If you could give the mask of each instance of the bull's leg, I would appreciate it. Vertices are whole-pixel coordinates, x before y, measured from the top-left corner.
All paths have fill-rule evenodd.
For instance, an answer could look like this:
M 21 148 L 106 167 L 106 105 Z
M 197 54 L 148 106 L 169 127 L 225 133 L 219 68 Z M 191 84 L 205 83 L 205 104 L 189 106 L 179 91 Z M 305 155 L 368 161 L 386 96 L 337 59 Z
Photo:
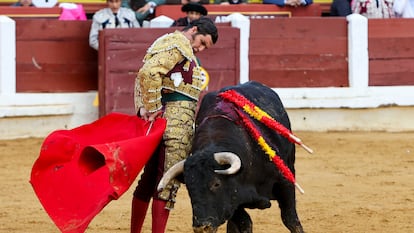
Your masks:
M 234 213 L 230 220 L 228 220 L 227 227 L 227 233 L 252 233 L 252 221 L 249 215 L 244 209 L 245 208 L 238 208 Z
M 281 217 L 284 224 L 290 231 L 292 233 L 305 233 L 300 222 L 299 218 L 297 214 L 296 208 L 295 189 L 293 185 L 288 183 L 273 187 L 276 194 L 279 205 L 281 212 Z

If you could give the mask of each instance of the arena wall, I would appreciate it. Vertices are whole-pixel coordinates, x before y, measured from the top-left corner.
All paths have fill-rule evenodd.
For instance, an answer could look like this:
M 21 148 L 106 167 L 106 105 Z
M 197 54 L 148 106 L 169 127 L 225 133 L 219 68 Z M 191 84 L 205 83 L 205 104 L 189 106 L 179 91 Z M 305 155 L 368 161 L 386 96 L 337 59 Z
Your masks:
M 228 58 L 220 60 L 220 69 L 227 68 L 229 72 L 217 80 L 212 77 L 210 90 L 217 89 L 224 85 L 251 80 L 256 80 L 264 82 L 275 90 L 281 97 L 290 116 L 294 130 L 324 131 L 347 130 L 409 131 L 414 130 L 410 117 L 414 112 L 413 75 L 413 51 L 407 47 L 414 36 L 410 29 L 413 25 L 412 21 L 403 21 L 368 20 L 358 15 L 352 15 L 346 19 L 316 18 L 300 18 L 278 19 L 277 24 L 269 21 L 233 19 L 230 24 L 240 32 L 240 38 L 217 45 L 219 50 L 208 52 L 202 58 L 214 75 L 219 74 L 214 69 L 216 53 L 226 51 L 226 46 L 238 49 L 240 53 L 234 52 L 227 54 Z M 78 22 L 77 28 L 83 28 L 66 43 L 57 43 L 60 39 L 53 39 L 55 57 L 70 54 L 72 61 L 48 57 L 49 42 L 42 41 L 39 37 L 42 33 L 29 33 L 28 29 L 22 29 L 24 22 L 0 16 L 0 80 L 0 138 L 41 137 L 56 129 L 73 128 L 97 119 L 101 110 L 93 104 L 97 95 L 98 83 L 92 80 L 110 78 L 110 74 L 101 71 L 111 57 L 95 53 L 86 45 L 90 22 Z M 61 34 L 74 29 L 69 22 L 49 21 L 41 23 L 28 22 L 33 30 L 51 30 L 55 27 L 65 25 Z M 57 73 L 65 62 L 84 78 L 78 79 L 70 74 L 70 69 Z M 32 44 L 24 37 L 32 34 L 38 37 Z M 86 60 L 79 63 L 79 53 L 85 54 Z M 79 91 L 74 91 L 71 81 L 78 83 Z M 154 29 L 154 35 L 171 29 Z M 148 33 L 153 29 L 137 29 Z M 132 113 L 131 107 L 127 107 L 124 111 Z M 109 96 L 114 103 L 119 99 Z M 391 45 L 394 52 L 387 52 Z M 38 75 L 26 75 L 38 71 Z M 117 83 L 112 83 L 114 88 L 118 88 Z M 124 94 L 131 95 L 131 89 Z M 133 77 L 134 70 L 129 74 Z M 124 32 L 120 32 L 120 39 Z

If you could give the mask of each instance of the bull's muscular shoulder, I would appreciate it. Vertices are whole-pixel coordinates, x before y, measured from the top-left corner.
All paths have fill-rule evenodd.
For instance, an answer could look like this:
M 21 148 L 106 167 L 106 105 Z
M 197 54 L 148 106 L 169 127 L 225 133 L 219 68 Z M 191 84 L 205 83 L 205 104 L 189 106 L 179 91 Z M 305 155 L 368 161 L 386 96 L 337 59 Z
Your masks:
M 275 93 L 272 89 L 265 85 L 256 81 L 250 81 L 245 83 L 234 86 L 230 86 L 222 88 L 219 92 L 223 92 L 230 89 L 234 89 L 235 90 L 256 104 L 260 105 L 264 104 L 263 100 L 264 98 L 270 100 L 276 100 L 278 103 L 281 102 L 279 97 L 276 92 Z
M 240 93 L 247 97 L 254 97 L 261 96 L 266 95 L 264 96 L 274 97 L 276 93 L 270 88 L 267 86 L 261 83 L 254 81 L 250 81 L 243 84 L 235 86 L 234 89 Z
M 209 92 L 206 94 L 204 96 L 201 102 L 201 105 L 211 105 L 215 103 L 216 102 L 216 98 L 218 94 L 218 92 L 214 91 L 213 92 Z
M 219 91 L 222 92 L 230 89 L 234 89 L 248 99 L 257 106 L 265 111 L 273 117 L 277 119 L 282 116 L 287 116 L 284 106 L 282 102 L 277 93 L 267 86 L 261 83 L 254 81 L 250 81 L 245 83 L 234 86 L 229 86 L 222 89 Z M 286 119 L 280 119 L 281 121 L 287 123 L 286 127 L 290 124 L 286 117 Z
M 197 114 L 197 118 L 203 118 L 208 115 L 211 111 L 212 108 L 211 107 L 215 105 L 218 92 L 214 92 L 209 92 L 206 94 L 204 96 L 201 101 L 199 111 Z
M 245 83 L 232 86 L 227 86 L 222 88 L 219 92 L 223 92 L 228 90 L 233 89 L 241 93 L 246 92 L 246 93 L 250 92 L 257 93 L 263 92 L 268 93 L 266 92 L 272 91 L 270 88 L 263 84 L 256 81 L 249 81 Z

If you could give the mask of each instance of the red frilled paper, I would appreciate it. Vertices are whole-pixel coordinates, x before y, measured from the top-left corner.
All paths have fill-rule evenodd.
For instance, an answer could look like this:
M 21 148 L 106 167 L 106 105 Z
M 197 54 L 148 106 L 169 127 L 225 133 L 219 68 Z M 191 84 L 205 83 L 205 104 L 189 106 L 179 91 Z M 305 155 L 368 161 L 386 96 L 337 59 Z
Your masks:
M 155 151 L 159 144 L 166 126 L 166 119 L 158 119 L 151 124 L 137 117 L 116 113 L 112 113 L 93 122 L 70 130 L 60 130 L 52 132 L 43 142 L 39 157 L 35 162 L 32 169 L 30 182 L 37 196 L 45 210 L 60 230 L 65 233 L 77 233 L 84 232 L 91 221 L 111 200 L 116 200 L 130 187 L 145 164 Z

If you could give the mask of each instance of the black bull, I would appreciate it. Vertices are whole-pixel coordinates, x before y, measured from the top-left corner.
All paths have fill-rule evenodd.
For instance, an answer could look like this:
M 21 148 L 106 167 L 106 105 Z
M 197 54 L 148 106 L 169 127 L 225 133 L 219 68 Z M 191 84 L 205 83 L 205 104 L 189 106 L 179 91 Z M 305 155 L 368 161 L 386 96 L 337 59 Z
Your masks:
M 182 173 L 191 200 L 193 211 L 193 226 L 194 232 L 216 232 L 218 227 L 227 221 L 227 232 L 237 233 L 242 232 L 247 233 L 252 231 L 252 221 L 245 208 L 265 209 L 271 206 L 270 200 L 277 200 L 281 211 L 281 217 L 284 224 L 291 232 L 304 232 L 296 212 L 295 191 L 294 185 L 283 177 L 281 173 L 244 126 L 240 119 L 241 109 L 219 97 L 218 93 L 231 89 L 235 90 L 290 130 L 290 121 L 281 101 L 277 94 L 269 88 L 256 82 L 249 82 L 241 85 L 224 88 L 218 92 L 209 93 L 204 96 L 196 119 L 196 130 L 191 151 L 191 156 L 169 170 L 160 183 L 159 188 L 163 187 L 168 180 Z M 267 142 L 277 153 L 294 175 L 295 145 L 282 136 L 256 120 L 252 120 L 253 124 L 258 128 Z

